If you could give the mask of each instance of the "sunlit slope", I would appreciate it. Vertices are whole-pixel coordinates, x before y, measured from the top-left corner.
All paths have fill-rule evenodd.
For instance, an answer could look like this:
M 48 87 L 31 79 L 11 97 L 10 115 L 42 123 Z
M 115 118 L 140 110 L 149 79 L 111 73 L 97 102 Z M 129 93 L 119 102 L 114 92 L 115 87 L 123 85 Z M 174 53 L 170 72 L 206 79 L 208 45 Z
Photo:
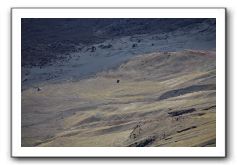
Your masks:
M 74 82 L 66 82 L 55 84 L 48 84 L 40 87 L 40 90 L 33 88 L 22 91 L 22 146 L 138 146 L 215 146 L 216 132 L 216 104 L 215 100 L 216 94 L 216 79 L 215 52 L 207 51 L 197 51 L 187 50 L 187 51 L 167 53 L 168 52 L 146 54 L 135 57 L 115 69 L 97 73 L 94 77 Z

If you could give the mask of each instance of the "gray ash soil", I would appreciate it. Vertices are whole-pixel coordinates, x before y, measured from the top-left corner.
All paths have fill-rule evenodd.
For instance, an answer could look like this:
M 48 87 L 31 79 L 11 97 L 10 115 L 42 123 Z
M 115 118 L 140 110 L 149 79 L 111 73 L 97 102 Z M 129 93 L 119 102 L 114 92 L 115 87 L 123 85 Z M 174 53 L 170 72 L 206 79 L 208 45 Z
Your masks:
M 99 19 L 98 21 L 103 22 L 101 26 L 90 26 L 96 20 L 83 20 L 79 19 L 66 21 L 63 19 L 50 20 L 38 19 L 23 19 L 22 30 L 22 90 L 34 87 L 36 88 L 43 83 L 58 83 L 70 81 L 76 81 L 95 76 L 96 73 L 117 68 L 123 63 L 138 55 L 156 52 L 169 52 L 182 51 L 186 49 L 201 50 L 215 50 L 215 19 L 197 19 L 193 20 L 187 19 L 150 19 L 146 20 L 140 19 L 135 20 L 131 19 L 111 20 L 104 21 Z M 115 27 L 123 27 L 127 24 L 128 32 L 123 29 L 111 30 Z M 97 34 L 108 37 L 101 40 L 96 39 Z M 185 60 L 190 58 L 185 56 L 175 60 Z M 159 60 L 167 60 L 170 55 L 168 55 Z M 182 66 L 176 65 L 176 70 L 182 69 Z M 85 25 L 79 24 L 82 22 L 91 22 Z M 87 39 L 92 41 L 87 43 L 82 39 Z M 167 67 L 160 64 L 158 67 Z M 141 65 L 146 65 L 145 60 Z M 147 27 L 150 23 L 153 26 Z M 55 37 L 51 36 L 55 33 Z M 74 42 L 77 38 L 79 40 Z
M 64 146 L 69 147 L 97 146 L 104 147 L 166 147 L 170 146 L 187 147 L 214 147 L 216 143 L 216 30 L 215 19 L 22 19 L 22 66 L 21 70 L 22 86 L 22 111 L 21 120 L 22 146 L 49 147 L 53 146 L 60 147 Z
M 73 82 L 68 82 L 56 84 L 44 84 L 39 91 L 33 88 L 22 91 L 22 146 L 128 146 L 132 147 L 165 146 L 215 146 L 216 134 L 216 129 L 215 68 L 215 51 L 194 51 L 188 50 L 186 51 L 164 53 L 160 52 L 140 55 L 133 58 L 122 64 L 116 69 L 100 72 L 93 77 Z M 118 84 L 116 80 L 120 80 Z
M 67 60 L 71 58 L 70 53 L 81 52 L 85 50 L 92 51 L 90 48 L 95 44 L 103 43 L 104 41 L 109 40 L 119 39 L 126 36 L 147 35 L 154 35 L 152 39 L 165 41 L 169 36 L 169 32 L 176 36 L 179 32 L 182 35 L 191 35 L 198 40 L 205 37 L 205 40 L 214 40 L 213 35 L 206 35 L 215 33 L 215 19 L 174 19 L 170 18 L 164 19 L 121 19 L 100 19 L 96 18 L 84 19 L 58 19 L 24 18 L 22 21 L 22 66 L 27 67 L 32 67 L 36 66 L 41 67 L 47 65 L 51 65 L 57 60 Z M 142 38 L 130 38 L 134 43 L 131 44 L 138 45 L 142 40 Z M 111 48 L 106 45 L 101 45 L 97 48 L 104 48 L 102 49 Z M 165 46 L 164 45 L 163 50 L 170 49 Z M 178 42 L 176 46 L 177 47 L 181 46 Z M 200 33 L 199 37 L 194 33 Z M 161 34 L 157 36 L 154 34 Z M 155 46 L 154 42 L 152 46 Z

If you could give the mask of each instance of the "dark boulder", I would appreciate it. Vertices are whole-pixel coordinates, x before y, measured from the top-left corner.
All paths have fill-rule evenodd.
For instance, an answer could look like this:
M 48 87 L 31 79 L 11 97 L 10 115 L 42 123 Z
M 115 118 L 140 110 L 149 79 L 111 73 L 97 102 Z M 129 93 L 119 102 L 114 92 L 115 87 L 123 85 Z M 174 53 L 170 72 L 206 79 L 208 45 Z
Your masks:
M 133 44 L 132 47 L 133 48 L 137 47 L 137 44 Z

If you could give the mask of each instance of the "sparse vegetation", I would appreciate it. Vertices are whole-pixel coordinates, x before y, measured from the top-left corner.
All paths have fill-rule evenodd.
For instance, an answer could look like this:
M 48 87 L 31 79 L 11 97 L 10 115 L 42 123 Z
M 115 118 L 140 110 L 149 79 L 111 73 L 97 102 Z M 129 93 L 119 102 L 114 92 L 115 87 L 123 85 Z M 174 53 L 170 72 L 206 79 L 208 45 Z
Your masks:
M 216 30 L 215 19 L 200 19 L 196 18 L 182 19 L 99 19 L 27 19 L 22 19 L 22 66 L 21 70 L 22 88 L 22 104 L 21 124 L 22 146 L 49 147 L 53 146 L 84 147 L 92 146 L 107 147 L 156 147 L 169 146 L 187 147 L 191 146 L 206 147 L 216 146 L 216 71 L 215 35 Z
M 59 84 L 47 84 L 43 86 L 43 90 L 39 92 L 29 89 L 22 92 L 22 146 L 129 146 L 133 147 L 152 146 L 215 146 L 215 88 L 208 85 L 215 83 L 215 53 L 207 51 L 201 54 L 197 51 L 190 54 L 189 50 L 184 52 L 170 53 L 169 60 L 166 60 L 167 53 L 155 53 L 137 56 L 118 67 L 117 69 L 100 73 L 93 77 L 76 82 L 71 82 Z M 181 92 L 182 94 L 172 94 L 172 97 L 165 97 L 159 98 L 170 91 L 176 91 L 179 90 L 189 89 L 188 92 Z M 124 81 L 118 85 L 114 83 L 121 79 Z M 185 58 L 187 60 L 177 60 Z M 179 68 L 171 66 L 181 66 Z

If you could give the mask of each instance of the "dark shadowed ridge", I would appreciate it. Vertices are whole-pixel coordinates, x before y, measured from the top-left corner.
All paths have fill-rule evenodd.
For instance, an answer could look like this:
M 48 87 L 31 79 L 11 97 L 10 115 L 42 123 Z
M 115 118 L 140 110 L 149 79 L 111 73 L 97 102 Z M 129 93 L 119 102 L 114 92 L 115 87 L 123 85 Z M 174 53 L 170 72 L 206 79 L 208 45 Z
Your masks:
M 180 28 L 188 27 L 192 28 L 196 23 L 207 22 L 215 31 L 215 19 L 146 19 L 99 19 L 95 18 L 89 19 L 66 19 L 64 18 L 60 19 L 35 18 L 23 18 L 22 21 L 22 65 L 35 66 L 40 66 L 44 65 L 48 63 L 58 55 L 56 54 L 62 54 L 61 58 L 65 58 L 69 53 L 79 51 L 77 50 L 81 48 L 77 46 L 79 45 L 83 46 L 92 44 L 102 42 L 108 39 L 112 39 L 125 36 L 130 36 L 142 34 L 153 34 L 164 33 L 176 30 Z

